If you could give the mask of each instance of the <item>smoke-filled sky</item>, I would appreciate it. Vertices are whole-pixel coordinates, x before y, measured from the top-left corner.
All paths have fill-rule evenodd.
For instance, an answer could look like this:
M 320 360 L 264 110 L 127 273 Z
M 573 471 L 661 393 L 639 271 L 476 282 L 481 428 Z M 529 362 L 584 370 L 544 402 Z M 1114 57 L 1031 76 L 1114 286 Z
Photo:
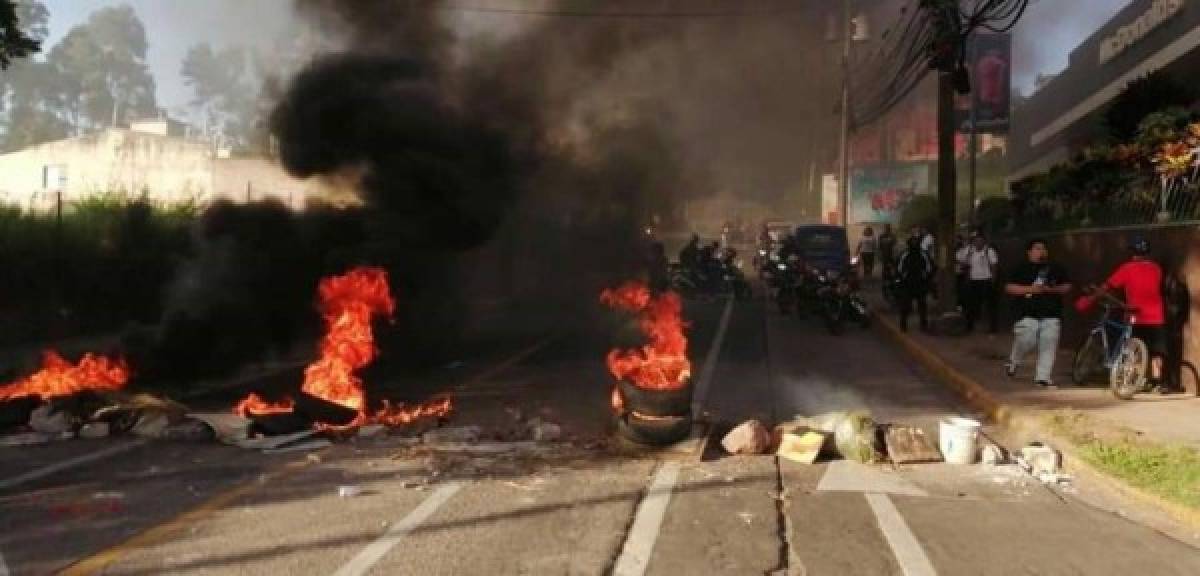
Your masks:
M 158 100 L 167 110 L 178 111 L 187 106 L 189 95 L 179 73 L 180 63 L 190 45 L 206 41 L 216 44 L 237 43 L 264 45 L 297 22 L 292 18 L 292 0 L 44 0 L 50 11 L 50 46 L 72 27 L 84 21 L 91 12 L 101 7 L 126 3 L 133 7 L 146 25 L 149 41 L 148 61 L 158 84 Z M 1014 85 L 1024 93 L 1030 90 L 1037 74 L 1058 72 L 1065 65 L 1069 51 L 1130 0 L 1035 0 L 1024 21 L 1016 32 Z M 509 0 L 507 6 L 524 6 L 532 4 L 527 0 Z M 505 16 L 482 19 L 480 23 L 492 25 Z

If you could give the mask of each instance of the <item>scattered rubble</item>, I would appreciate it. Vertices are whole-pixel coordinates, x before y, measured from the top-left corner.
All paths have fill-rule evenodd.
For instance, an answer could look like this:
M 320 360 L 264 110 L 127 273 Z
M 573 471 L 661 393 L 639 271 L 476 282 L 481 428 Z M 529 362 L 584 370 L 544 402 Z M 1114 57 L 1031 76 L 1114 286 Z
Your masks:
M 427 444 L 452 443 L 470 443 L 479 441 L 482 434 L 482 429 L 478 426 L 464 426 L 462 427 L 451 427 L 439 428 L 425 432 L 422 436 L 422 440 Z
M 772 443 L 771 435 L 763 424 L 757 420 L 749 420 L 732 429 L 722 440 L 722 447 L 731 454 L 762 454 L 769 451 Z
M 922 429 L 916 427 L 891 425 L 886 427 L 885 436 L 886 449 L 889 459 L 894 463 L 898 464 L 936 462 L 942 461 L 942 454 L 934 443 Z
M 1017 463 L 1027 472 L 1036 477 L 1040 477 L 1047 474 L 1056 474 L 1061 466 L 1061 454 L 1050 447 L 1038 442 L 1034 442 L 1020 449 L 1020 455 L 1017 459 Z
M 72 419 L 68 413 L 57 409 L 50 403 L 45 403 L 33 410 L 30 416 L 29 425 L 34 431 L 46 434 L 57 435 L 72 431 L 73 427 Z
M 78 434 L 82 438 L 93 439 L 104 438 L 110 435 L 110 425 L 106 422 L 89 422 L 80 427 Z
M 775 453 L 779 457 L 803 464 L 813 464 L 817 459 L 827 444 L 830 436 L 827 432 L 812 429 L 805 426 L 798 426 L 780 425 L 775 428 L 774 443 L 777 447 Z
M 358 496 L 362 494 L 363 490 L 360 486 L 352 485 L 342 485 L 338 486 L 337 493 L 340 498 L 349 498 Z
M 547 422 L 535 417 L 528 422 L 527 425 L 531 438 L 536 442 L 552 442 L 560 439 L 562 435 L 562 428 L 557 424 Z
M 981 458 L 983 464 L 989 466 L 997 466 L 1006 463 L 1007 458 L 1003 449 L 997 445 L 989 443 L 982 449 Z

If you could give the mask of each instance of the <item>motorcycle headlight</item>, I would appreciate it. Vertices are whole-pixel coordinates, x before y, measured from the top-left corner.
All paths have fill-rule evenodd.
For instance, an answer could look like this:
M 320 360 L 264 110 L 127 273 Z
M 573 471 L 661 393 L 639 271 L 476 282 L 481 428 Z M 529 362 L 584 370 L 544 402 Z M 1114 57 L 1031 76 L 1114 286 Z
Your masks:
M 787 265 L 780 263 L 781 264 L 777 264 L 777 266 L 778 270 L 783 271 L 787 270 Z
M 759 256 L 765 256 L 767 255 L 767 251 L 762 249 L 761 248 L 758 252 Z
M 856 266 L 860 263 L 860 259 L 858 256 L 854 256 L 850 261 L 851 266 Z

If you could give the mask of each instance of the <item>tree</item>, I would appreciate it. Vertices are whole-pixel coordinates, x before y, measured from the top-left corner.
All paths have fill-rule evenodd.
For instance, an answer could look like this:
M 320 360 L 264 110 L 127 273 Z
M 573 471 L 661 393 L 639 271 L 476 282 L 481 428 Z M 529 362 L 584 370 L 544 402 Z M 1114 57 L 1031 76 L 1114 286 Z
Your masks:
M 12 0 L 0 0 L 0 70 L 7 69 L 14 58 L 24 58 L 40 50 L 41 44 L 46 35 L 46 24 L 48 13 L 43 5 L 38 2 L 23 2 L 19 5 Z M 40 27 L 23 24 L 35 18 L 40 13 L 42 17 Z
M 207 136 L 222 145 L 239 150 L 251 148 L 261 127 L 260 119 L 264 114 L 259 107 L 258 72 L 244 47 L 232 46 L 216 51 L 207 43 L 192 46 L 182 63 L 181 72 L 186 84 L 192 88 L 194 94 L 189 105 L 202 116 Z
M 145 62 L 147 43 L 144 27 L 130 6 L 107 7 L 92 13 L 87 22 L 72 29 L 50 52 L 47 61 L 63 79 L 61 86 L 65 112 L 76 132 L 86 129 L 117 125 L 139 115 L 145 116 L 156 113 L 154 81 Z

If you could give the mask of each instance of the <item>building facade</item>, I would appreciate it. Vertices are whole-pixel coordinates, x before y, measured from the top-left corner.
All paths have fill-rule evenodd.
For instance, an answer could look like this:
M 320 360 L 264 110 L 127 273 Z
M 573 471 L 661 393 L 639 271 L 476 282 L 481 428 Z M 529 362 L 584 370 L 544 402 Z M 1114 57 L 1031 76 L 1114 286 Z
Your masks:
M 231 158 L 218 154 L 210 144 L 178 136 L 168 120 L 133 123 L 130 129 L 111 129 L 96 133 L 42 144 L 0 156 L 0 202 L 32 211 L 52 210 L 60 200 L 66 205 L 92 196 L 117 194 L 133 198 L 144 196 L 156 204 L 169 205 L 188 203 L 203 205 L 222 199 L 244 202 L 275 198 L 294 210 L 304 210 L 309 198 L 324 194 L 322 183 L 291 178 L 275 161 L 265 158 Z
M 1011 166 L 1009 181 L 1013 182 L 1044 171 L 1066 160 L 1086 146 L 1104 135 L 1103 115 L 1108 106 L 1131 82 L 1160 69 L 1186 82 L 1200 67 L 1200 0 L 1133 0 L 1109 21 L 1070 53 L 1067 69 L 1047 81 L 1014 111 L 1010 150 Z

